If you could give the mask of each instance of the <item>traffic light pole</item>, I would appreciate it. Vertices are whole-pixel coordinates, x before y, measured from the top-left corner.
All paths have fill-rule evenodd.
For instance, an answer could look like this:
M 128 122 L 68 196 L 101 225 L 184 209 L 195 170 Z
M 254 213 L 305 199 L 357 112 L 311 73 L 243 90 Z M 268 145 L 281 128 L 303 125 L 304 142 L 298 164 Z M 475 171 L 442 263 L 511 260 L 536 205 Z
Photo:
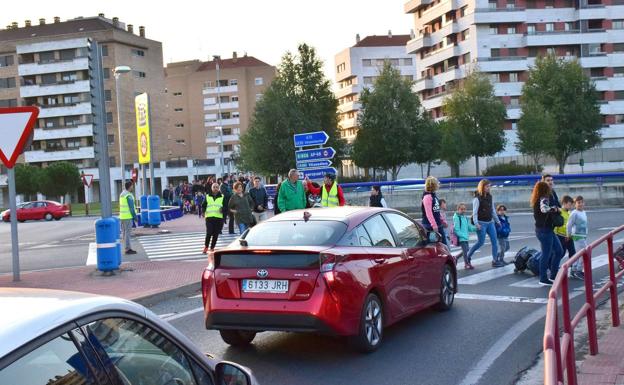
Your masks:
M 13 279 L 14 283 L 20 281 L 20 271 L 18 241 L 17 216 L 16 198 L 15 175 L 14 169 L 12 167 L 8 169 L 8 177 L 9 199 L 10 217 L 11 227 L 12 257 Z

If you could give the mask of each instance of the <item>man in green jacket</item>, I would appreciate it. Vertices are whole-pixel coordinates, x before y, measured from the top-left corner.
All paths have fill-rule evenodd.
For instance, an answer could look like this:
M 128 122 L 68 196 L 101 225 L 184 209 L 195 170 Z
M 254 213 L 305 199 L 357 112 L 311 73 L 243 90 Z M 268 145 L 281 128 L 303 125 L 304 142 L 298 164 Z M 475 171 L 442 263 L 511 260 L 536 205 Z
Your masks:
M 281 212 L 306 208 L 306 201 L 304 185 L 299 179 L 299 175 L 297 169 L 291 169 L 288 174 L 288 179 L 281 184 L 278 197 L 278 207 Z

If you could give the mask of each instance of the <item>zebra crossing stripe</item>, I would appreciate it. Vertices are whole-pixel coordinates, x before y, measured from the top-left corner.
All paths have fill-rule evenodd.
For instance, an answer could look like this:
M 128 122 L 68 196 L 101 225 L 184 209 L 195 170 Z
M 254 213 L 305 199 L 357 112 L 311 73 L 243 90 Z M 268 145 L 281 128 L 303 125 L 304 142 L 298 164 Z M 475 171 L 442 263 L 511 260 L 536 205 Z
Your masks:
M 207 258 L 202 253 L 204 247 L 205 233 L 197 232 L 192 233 L 168 234 L 163 234 L 146 237 L 140 237 L 139 240 L 149 259 L 168 260 L 199 259 Z M 219 236 L 216 247 L 225 247 L 240 236 L 237 234 L 223 234 Z

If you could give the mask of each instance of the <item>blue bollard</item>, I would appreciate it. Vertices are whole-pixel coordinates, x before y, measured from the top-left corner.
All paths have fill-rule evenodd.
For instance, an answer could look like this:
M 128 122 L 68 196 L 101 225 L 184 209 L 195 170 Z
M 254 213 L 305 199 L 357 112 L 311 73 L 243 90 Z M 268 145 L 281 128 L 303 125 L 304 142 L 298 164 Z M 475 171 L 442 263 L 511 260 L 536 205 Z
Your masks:
M 160 209 L 160 198 L 156 195 L 150 195 L 148 198 L 148 224 L 152 227 L 157 227 L 161 224 Z
M 112 271 L 118 269 L 119 265 L 117 257 L 117 245 L 116 243 L 117 237 L 115 233 L 116 225 L 114 218 L 104 218 L 96 221 L 95 226 L 97 253 L 97 266 L 98 270 L 106 272 Z
M 117 266 L 120 266 L 121 264 L 122 247 L 121 242 L 121 221 L 118 216 L 114 216 L 113 219 L 115 220 L 116 226 L 115 232 L 116 234 L 117 254 L 116 253 L 117 262 Z
M 140 198 L 140 209 L 141 209 L 140 213 L 141 221 L 140 221 L 142 226 L 144 227 L 148 227 L 148 212 L 149 214 L 148 207 L 148 196 L 144 195 L 143 194 Z

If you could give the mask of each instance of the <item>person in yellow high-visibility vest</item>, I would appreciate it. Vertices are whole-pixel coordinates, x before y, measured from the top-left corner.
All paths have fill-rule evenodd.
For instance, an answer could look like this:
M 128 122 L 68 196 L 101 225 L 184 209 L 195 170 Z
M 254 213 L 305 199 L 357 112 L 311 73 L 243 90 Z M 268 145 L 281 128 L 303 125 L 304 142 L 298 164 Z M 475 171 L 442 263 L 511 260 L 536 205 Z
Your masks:
M 335 180 L 336 176 L 335 174 L 327 173 L 324 178 L 324 182 L 323 186 L 316 188 L 308 178 L 306 177 L 308 191 L 315 195 L 321 195 L 321 207 L 328 207 L 345 206 L 345 201 L 342 189 Z
M 132 193 L 134 185 L 133 181 L 127 181 L 125 184 L 125 190 L 120 194 L 119 203 L 119 217 L 121 221 L 122 232 L 125 248 L 125 254 L 137 254 L 131 247 L 130 239 L 133 223 L 137 218 L 134 201 L 134 197 Z
M 220 191 L 220 187 L 218 183 L 213 183 L 210 192 L 203 203 L 203 209 L 205 214 L 206 230 L 205 246 L 203 250 L 203 254 L 206 254 L 208 251 L 213 252 L 217 243 L 218 237 L 222 230 L 224 217 L 224 198 Z

